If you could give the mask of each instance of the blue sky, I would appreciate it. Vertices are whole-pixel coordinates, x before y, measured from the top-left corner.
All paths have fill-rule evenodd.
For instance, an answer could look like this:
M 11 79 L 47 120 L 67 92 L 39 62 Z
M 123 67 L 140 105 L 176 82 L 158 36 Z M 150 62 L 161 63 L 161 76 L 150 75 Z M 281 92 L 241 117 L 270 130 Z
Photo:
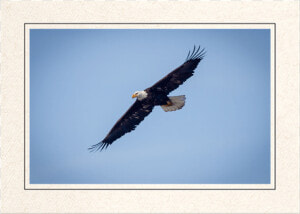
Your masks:
M 35 184 L 265 184 L 270 183 L 270 31 L 262 29 L 233 29 L 219 30 L 215 29 L 135 30 L 118 29 L 86 30 L 32 29 L 30 33 L 30 183 Z M 194 75 L 170 95 L 186 95 L 186 104 L 182 110 L 166 113 L 159 106 L 132 132 L 123 136 L 102 152 L 90 153 L 87 148 L 101 141 L 116 122 L 134 101 L 131 97 L 134 91 L 147 88 L 183 63 L 188 53 L 196 45 L 200 45 L 208 50 L 206 56 L 199 64 Z

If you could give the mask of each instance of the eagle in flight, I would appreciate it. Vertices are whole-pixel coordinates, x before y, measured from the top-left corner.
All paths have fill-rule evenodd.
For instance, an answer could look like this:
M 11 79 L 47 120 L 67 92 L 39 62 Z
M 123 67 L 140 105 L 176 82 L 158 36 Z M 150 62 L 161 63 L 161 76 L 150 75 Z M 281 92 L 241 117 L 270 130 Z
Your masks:
M 193 75 L 194 71 L 199 63 L 204 57 L 205 53 L 204 49 L 200 49 L 200 45 L 197 49 L 194 45 L 193 52 L 189 51 L 188 55 L 184 63 L 160 80 L 152 86 L 142 91 L 136 91 L 132 96 L 132 98 L 136 98 L 136 100 L 133 104 L 121 118 L 120 118 L 102 141 L 94 145 L 89 148 L 90 151 L 95 151 L 102 150 L 106 148 L 116 140 L 121 137 L 125 134 L 133 131 L 140 122 L 144 120 L 144 118 L 150 114 L 155 106 L 161 106 L 165 112 L 171 111 L 175 111 L 180 109 L 184 106 L 185 102 L 185 95 L 175 96 L 168 96 L 169 93 L 177 88 Z

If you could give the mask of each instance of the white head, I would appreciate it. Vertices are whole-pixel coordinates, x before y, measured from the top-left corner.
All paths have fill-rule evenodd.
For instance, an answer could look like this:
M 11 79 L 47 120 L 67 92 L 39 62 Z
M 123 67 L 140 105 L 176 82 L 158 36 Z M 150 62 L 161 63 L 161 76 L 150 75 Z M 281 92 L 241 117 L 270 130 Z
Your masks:
M 142 91 L 136 91 L 132 96 L 132 98 L 138 97 L 136 98 L 141 101 L 142 100 L 146 98 L 148 94 L 146 93 L 148 92 Z

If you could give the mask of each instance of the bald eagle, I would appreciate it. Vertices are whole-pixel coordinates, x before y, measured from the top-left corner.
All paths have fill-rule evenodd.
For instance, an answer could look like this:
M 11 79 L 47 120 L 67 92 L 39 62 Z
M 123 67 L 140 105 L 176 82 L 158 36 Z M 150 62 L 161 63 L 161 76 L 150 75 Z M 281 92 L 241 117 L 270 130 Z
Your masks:
M 132 98 L 136 98 L 136 100 L 133 104 L 127 111 L 116 123 L 104 139 L 100 142 L 90 147 L 89 150 L 92 151 L 102 150 L 106 148 L 116 140 L 121 137 L 125 134 L 130 132 L 134 130 L 147 115 L 149 115 L 155 106 L 161 106 L 165 112 L 171 111 L 175 111 L 180 109 L 184 106 L 185 102 L 185 95 L 177 96 L 168 96 L 169 93 L 177 88 L 193 75 L 194 71 L 199 63 L 204 57 L 205 53 L 204 49 L 200 49 L 200 45 L 197 49 L 194 45 L 193 51 L 188 53 L 188 55 L 184 63 L 173 71 L 171 72 L 152 86 L 142 91 L 136 91 L 132 96 Z

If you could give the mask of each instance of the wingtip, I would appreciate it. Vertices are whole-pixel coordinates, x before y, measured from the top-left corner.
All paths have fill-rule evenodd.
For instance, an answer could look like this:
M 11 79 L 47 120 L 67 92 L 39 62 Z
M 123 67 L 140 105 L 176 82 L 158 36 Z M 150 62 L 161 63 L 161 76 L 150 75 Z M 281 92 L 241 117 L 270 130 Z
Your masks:
M 89 152 L 96 152 L 100 150 L 100 153 L 104 148 L 106 149 L 108 147 L 109 143 L 101 141 L 102 142 L 96 143 L 98 144 L 92 145 L 92 146 L 88 148 Z
M 201 46 L 198 46 L 197 50 L 195 44 L 192 52 L 191 55 L 189 50 L 189 53 L 185 61 L 186 62 L 192 60 L 202 60 L 204 57 L 206 53 L 205 48 L 201 48 Z

